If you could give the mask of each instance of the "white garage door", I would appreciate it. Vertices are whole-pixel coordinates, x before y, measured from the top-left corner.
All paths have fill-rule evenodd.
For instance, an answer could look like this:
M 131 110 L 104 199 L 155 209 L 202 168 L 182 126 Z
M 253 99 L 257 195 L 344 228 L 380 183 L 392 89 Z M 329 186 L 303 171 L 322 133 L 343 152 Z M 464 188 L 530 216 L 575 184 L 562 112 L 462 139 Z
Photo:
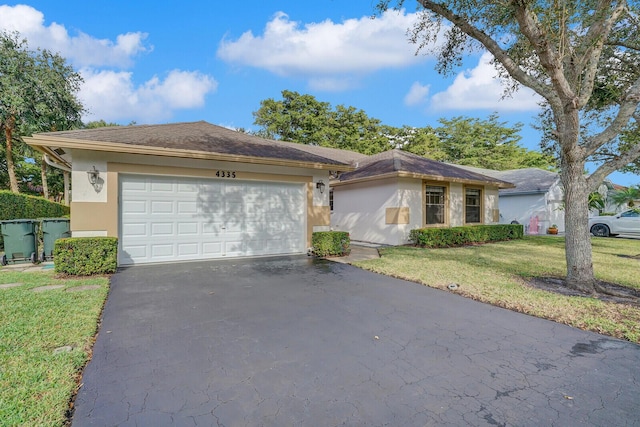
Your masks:
M 233 179 L 223 180 L 137 175 L 120 175 L 120 263 L 124 265 L 156 262 L 266 255 L 301 253 L 305 251 L 305 193 L 303 184 L 240 181 Z

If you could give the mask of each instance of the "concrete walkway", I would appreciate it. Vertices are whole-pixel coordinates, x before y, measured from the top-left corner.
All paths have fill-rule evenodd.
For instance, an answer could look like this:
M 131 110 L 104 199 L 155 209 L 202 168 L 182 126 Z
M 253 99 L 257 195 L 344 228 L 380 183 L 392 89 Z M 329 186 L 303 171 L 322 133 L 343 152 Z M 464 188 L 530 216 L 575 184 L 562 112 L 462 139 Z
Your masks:
M 351 250 L 349 255 L 344 257 L 336 257 L 326 258 L 331 261 L 347 264 L 350 264 L 356 261 L 366 260 L 379 258 L 380 256 L 378 251 L 379 245 L 369 245 L 353 243 L 349 246 Z
M 92 359 L 85 370 L 75 406 L 73 426 L 456 426 L 640 426 L 640 346 L 469 300 L 454 294 L 358 269 L 349 265 L 301 256 L 295 257 L 156 265 L 123 269 L 114 275 Z

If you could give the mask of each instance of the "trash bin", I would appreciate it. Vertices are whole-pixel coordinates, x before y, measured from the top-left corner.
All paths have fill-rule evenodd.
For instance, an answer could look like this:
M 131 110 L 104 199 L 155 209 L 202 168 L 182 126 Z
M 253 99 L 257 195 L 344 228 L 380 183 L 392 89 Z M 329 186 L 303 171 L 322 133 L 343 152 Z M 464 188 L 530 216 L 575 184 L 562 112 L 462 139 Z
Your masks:
M 0 222 L 0 230 L 3 236 L 5 253 L 2 257 L 0 263 L 4 266 L 10 262 L 29 261 L 36 264 L 37 260 L 36 254 L 37 248 L 37 227 L 38 221 L 27 219 L 18 219 L 14 220 L 8 220 Z
M 40 255 L 40 261 L 43 262 L 47 260 L 53 259 L 53 252 L 56 240 L 62 238 L 66 238 L 71 236 L 70 229 L 70 222 L 68 218 L 46 218 L 41 220 L 41 226 L 43 241 L 43 251 Z

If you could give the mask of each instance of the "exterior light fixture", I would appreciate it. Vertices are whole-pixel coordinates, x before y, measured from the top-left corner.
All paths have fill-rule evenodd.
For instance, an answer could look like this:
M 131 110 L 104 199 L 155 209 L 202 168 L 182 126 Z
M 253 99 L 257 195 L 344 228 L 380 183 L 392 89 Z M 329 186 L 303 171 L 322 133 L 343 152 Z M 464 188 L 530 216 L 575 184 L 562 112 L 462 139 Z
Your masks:
M 100 174 L 99 169 L 98 171 L 94 165 L 92 169 L 92 170 L 87 171 L 89 181 L 96 191 L 99 191 L 100 184 L 99 179 Z
M 325 187 L 325 183 L 321 180 L 319 180 L 316 184 L 316 188 L 319 189 L 319 190 L 321 194 L 324 193 Z

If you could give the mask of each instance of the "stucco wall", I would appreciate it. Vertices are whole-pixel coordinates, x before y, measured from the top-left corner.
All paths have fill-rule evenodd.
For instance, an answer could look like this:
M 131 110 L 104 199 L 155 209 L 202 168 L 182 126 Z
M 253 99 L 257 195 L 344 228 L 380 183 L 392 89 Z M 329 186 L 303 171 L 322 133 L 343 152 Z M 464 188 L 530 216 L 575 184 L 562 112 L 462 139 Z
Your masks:
M 144 173 L 215 178 L 215 170 L 224 170 L 238 172 L 238 179 L 246 180 L 292 182 L 306 182 L 308 195 L 306 226 L 309 244 L 312 231 L 330 230 L 329 201 L 329 171 L 301 168 L 205 160 L 95 152 L 75 149 L 71 154 L 73 159 L 72 178 L 71 230 L 73 236 L 92 236 L 117 235 L 118 213 L 118 175 L 121 170 L 127 173 Z M 87 172 L 95 166 L 100 171 L 99 184 L 96 189 L 89 183 Z M 326 184 L 324 194 L 316 188 L 316 184 L 320 179 Z
M 424 227 L 424 211 L 423 182 L 418 179 L 403 178 L 389 179 L 379 180 L 338 186 L 334 188 L 334 209 L 331 215 L 331 223 L 333 230 L 350 231 L 352 240 L 393 245 L 399 245 L 409 243 L 408 237 L 411 229 Z M 464 226 L 464 185 L 457 183 L 450 183 L 448 189 L 448 200 L 449 226 Z M 483 220 L 485 224 L 495 223 L 493 219 L 498 207 L 498 193 L 496 187 L 483 188 Z M 388 209 L 409 208 L 409 220 L 405 223 L 389 224 Z

